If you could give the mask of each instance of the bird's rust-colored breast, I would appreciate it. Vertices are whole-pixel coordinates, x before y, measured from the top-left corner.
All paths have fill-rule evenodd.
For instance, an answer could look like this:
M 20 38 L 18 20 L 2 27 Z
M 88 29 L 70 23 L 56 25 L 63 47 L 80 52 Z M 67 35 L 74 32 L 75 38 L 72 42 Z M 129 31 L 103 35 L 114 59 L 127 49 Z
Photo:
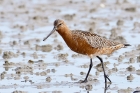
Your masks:
M 75 52 L 86 55 L 95 54 L 98 48 L 95 48 L 93 47 L 89 44 L 88 43 L 86 40 L 85 38 L 84 40 L 84 35 L 82 32 L 79 36 L 79 30 L 78 32 L 74 31 L 71 31 L 71 33 L 66 35 L 61 35 L 68 46 L 69 48 Z

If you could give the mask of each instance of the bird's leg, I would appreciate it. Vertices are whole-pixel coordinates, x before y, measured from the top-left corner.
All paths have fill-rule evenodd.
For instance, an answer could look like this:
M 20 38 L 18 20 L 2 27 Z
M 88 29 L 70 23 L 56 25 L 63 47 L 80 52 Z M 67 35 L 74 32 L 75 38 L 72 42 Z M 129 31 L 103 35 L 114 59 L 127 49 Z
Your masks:
M 101 64 L 103 69 L 105 81 L 106 85 L 107 83 L 107 78 L 110 82 L 111 84 L 111 81 L 107 75 L 106 75 L 103 62 L 102 58 L 98 57 L 100 56 L 95 56 L 101 61 Z
M 88 72 L 85 79 L 83 79 L 85 80 L 81 82 L 83 83 L 87 82 L 87 79 L 89 75 L 91 69 L 93 65 L 92 60 L 92 58 L 90 58 L 90 63 Z

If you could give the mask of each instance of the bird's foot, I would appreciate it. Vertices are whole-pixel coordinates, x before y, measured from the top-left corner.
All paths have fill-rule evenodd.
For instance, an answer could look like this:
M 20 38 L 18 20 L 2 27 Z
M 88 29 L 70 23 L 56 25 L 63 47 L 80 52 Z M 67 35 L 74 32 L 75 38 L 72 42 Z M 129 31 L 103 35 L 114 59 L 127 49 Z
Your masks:
M 88 82 L 86 78 L 85 80 L 80 80 L 80 83 L 87 83 Z

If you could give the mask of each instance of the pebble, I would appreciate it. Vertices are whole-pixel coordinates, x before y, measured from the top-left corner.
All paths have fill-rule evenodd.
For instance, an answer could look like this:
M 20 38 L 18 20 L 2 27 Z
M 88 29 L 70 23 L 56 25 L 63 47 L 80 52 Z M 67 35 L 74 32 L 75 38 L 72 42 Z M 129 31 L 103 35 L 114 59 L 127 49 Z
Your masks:
M 137 71 L 136 69 L 136 74 L 139 75 L 140 75 L 140 69 L 138 69 Z
M 131 63 L 135 63 L 135 59 L 134 58 L 130 58 L 129 61 Z
M 123 26 L 124 23 L 123 20 L 118 20 L 117 23 L 118 26 Z
M 54 48 L 59 51 L 62 50 L 63 50 L 63 46 L 60 44 L 59 44 Z
M 130 12 L 136 12 L 136 8 L 134 7 L 128 7 L 130 8 L 125 8 L 125 11 Z
M 86 90 L 91 91 L 93 88 L 93 86 L 91 85 L 86 85 L 85 88 Z
M 42 45 L 41 47 L 41 50 L 44 52 L 51 52 L 52 50 L 52 45 L 48 45 L 50 44 L 46 45 Z
M 137 56 L 137 61 L 139 64 L 140 60 L 140 56 Z
M 35 52 L 32 54 L 34 59 L 38 59 L 38 56 L 36 52 Z
M 85 75 L 87 73 L 83 72 L 80 72 L 80 75 Z
M 1 73 L 0 77 L 1 75 L 1 79 L 4 79 L 5 77 L 4 73 Z
M 47 77 L 46 80 L 47 82 L 51 82 L 52 78 L 51 80 L 51 77 Z
M 135 71 L 135 66 L 134 68 L 131 64 L 130 66 L 126 68 L 128 72 L 129 71 Z
M 127 76 L 127 80 L 128 80 L 132 81 L 134 78 L 132 74 L 129 74 L 131 75 Z
M 51 69 L 51 72 L 55 73 L 57 71 L 55 69 Z
M 50 73 L 50 69 L 46 69 L 48 70 L 45 72 Z
M 22 77 L 26 80 L 28 80 L 30 78 L 27 76 Z
M 123 54 L 122 56 L 121 54 L 118 58 L 118 62 L 122 62 L 124 58 Z
M 24 57 L 22 58 L 25 58 L 26 54 L 27 53 L 23 52 L 20 54 Z
M 41 76 L 46 76 L 48 74 L 44 71 L 43 71 L 41 72 L 40 73 Z

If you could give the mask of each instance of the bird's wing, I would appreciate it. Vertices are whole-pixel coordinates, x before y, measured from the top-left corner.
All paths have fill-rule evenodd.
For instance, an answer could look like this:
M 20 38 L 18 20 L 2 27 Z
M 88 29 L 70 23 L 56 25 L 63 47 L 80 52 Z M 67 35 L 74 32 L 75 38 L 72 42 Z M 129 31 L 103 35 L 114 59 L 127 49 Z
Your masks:
M 96 34 L 84 31 L 76 30 L 77 31 L 72 31 L 74 34 L 75 35 L 80 38 L 82 39 L 86 39 L 84 40 L 93 47 L 96 48 L 101 48 L 106 47 L 115 46 L 119 44 L 120 44 L 120 43 L 108 40 L 107 39 L 100 36 Z

